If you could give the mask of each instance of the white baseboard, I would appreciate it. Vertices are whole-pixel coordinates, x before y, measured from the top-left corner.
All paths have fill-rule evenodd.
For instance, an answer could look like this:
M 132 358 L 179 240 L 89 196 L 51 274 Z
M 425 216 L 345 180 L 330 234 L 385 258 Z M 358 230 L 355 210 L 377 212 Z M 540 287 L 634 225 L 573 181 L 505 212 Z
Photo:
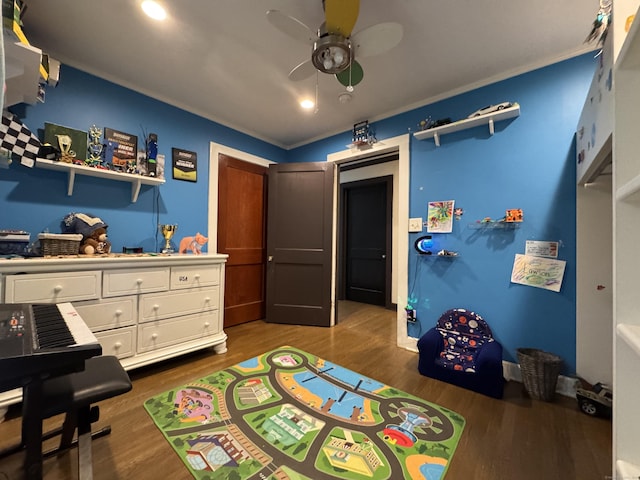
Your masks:
M 576 394 L 576 390 L 580 384 L 579 380 L 575 378 L 559 375 L 556 387 L 556 393 L 565 396 L 575 398 Z M 522 377 L 519 364 L 511 362 L 503 361 L 503 374 L 506 380 L 515 381 L 522 383 Z
M 557 382 L 556 389 L 556 393 L 568 397 L 575 398 L 576 394 L 576 390 L 580 385 L 579 379 L 560 375 Z M 503 361 L 503 375 L 506 380 L 511 381 L 516 381 L 522 383 L 522 378 L 519 364 L 507 361 Z M 397 346 L 416 353 L 418 352 L 417 345 L 417 338 L 407 337 L 405 343 Z

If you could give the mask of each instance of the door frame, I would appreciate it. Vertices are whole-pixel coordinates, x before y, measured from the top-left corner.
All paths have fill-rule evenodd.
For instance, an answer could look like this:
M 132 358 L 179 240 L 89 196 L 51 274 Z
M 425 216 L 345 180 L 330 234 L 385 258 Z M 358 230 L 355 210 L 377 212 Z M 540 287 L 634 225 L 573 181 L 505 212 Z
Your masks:
M 410 181 L 410 133 L 382 140 L 362 150 L 355 148 L 332 153 L 327 155 L 327 161 L 339 164 L 352 162 L 369 157 L 387 153 L 398 153 L 398 174 L 396 194 L 393 198 L 397 198 L 397 207 L 394 212 L 394 227 L 398 240 L 394 245 L 393 257 L 397 259 L 396 266 L 397 285 L 395 295 L 395 302 L 398 306 L 396 319 L 397 345 L 402 348 L 417 352 L 417 339 L 408 336 L 405 310 L 401 307 L 406 304 L 408 293 L 408 260 L 410 239 L 408 233 Z M 334 209 L 334 232 L 337 232 L 338 212 L 337 200 Z M 339 189 L 339 180 L 335 187 L 336 200 Z M 338 255 L 336 250 L 333 255 Z M 338 241 L 334 241 L 335 246 Z
M 408 271 L 409 237 L 408 233 L 410 180 L 410 133 L 382 140 L 362 150 L 356 148 L 335 152 L 327 155 L 327 161 L 345 163 L 384 153 L 398 152 L 398 184 L 397 193 L 398 205 L 395 214 L 394 227 L 397 231 L 398 242 L 396 242 L 393 255 L 397 262 L 397 273 L 396 304 L 400 306 L 406 303 L 408 292 Z M 267 166 L 275 162 L 213 142 L 210 142 L 208 217 L 209 251 L 217 252 L 218 188 L 218 153 L 223 153 L 242 160 Z M 397 346 L 417 352 L 417 339 L 408 336 L 404 308 L 397 308 Z M 332 273 L 334 284 L 332 288 L 335 302 L 336 282 L 336 272 L 338 204 L 339 180 L 334 181 L 333 269 Z
M 347 235 L 345 234 L 348 223 L 346 215 L 349 198 L 347 192 L 353 189 L 375 185 L 384 185 L 386 193 L 385 252 L 385 264 L 384 307 L 391 310 L 396 305 L 392 301 L 392 283 L 391 279 L 393 252 L 392 232 L 393 228 L 391 223 L 393 214 L 393 175 L 381 176 L 347 182 L 340 182 L 340 204 L 339 208 L 340 216 L 339 220 L 340 226 L 338 233 L 339 238 L 338 255 L 338 300 L 346 299 L 347 277 Z

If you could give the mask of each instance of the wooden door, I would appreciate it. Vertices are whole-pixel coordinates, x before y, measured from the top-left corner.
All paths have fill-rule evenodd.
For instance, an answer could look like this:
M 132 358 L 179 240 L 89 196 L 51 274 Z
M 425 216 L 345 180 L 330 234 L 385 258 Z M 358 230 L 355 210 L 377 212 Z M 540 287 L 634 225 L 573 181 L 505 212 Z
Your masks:
M 267 249 L 267 322 L 304 325 L 329 326 L 333 323 L 332 298 L 333 194 L 335 164 L 327 162 L 277 164 L 269 166 Z
M 218 201 L 218 252 L 229 255 L 226 265 L 225 280 L 224 327 L 264 318 L 265 312 L 266 202 L 267 168 L 262 166 L 219 154 Z
M 391 277 L 391 244 L 392 222 L 391 210 L 392 190 L 392 176 L 352 182 L 341 185 L 342 220 L 341 239 L 343 257 L 341 273 L 341 297 L 353 301 L 389 307 L 391 303 L 390 299 Z

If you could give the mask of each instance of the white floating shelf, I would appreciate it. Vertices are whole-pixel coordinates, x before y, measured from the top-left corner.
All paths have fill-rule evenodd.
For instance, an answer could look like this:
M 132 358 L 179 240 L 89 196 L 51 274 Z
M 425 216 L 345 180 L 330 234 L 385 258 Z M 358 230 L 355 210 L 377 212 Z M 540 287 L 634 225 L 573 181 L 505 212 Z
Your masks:
M 494 222 L 477 222 L 468 224 L 468 229 L 480 230 L 484 229 L 488 230 L 492 229 L 496 229 L 513 230 L 519 228 L 523 222 L 504 222 L 496 221 Z
M 108 179 L 113 180 L 128 182 L 132 184 L 132 193 L 131 202 L 136 203 L 142 185 L 160 185 L 165 183 L 165 180 L 157 178 L 106 170 L 85 166 L 38 158 L 36 162 L 36 167 L 52 170 L 66 172 L 68 173 L 68 186 L 67 195 L 72 197 L 76 175 L 81 175 Z
M 440 135 L 447 134 L 476 127 L 482 125 L 488 125 L 490 134 L 494 135 L 494 123 L 499 121 L 517 117 L 520 115 L 520 106 L 516 102 L 513 106 L 496 112 L 472 118 L 464 119 L 459 121 L 433 128 L 420 131 L 414 133 L 414 137 L 419 140 L 434 138 L 435 145 L 440 147 Z

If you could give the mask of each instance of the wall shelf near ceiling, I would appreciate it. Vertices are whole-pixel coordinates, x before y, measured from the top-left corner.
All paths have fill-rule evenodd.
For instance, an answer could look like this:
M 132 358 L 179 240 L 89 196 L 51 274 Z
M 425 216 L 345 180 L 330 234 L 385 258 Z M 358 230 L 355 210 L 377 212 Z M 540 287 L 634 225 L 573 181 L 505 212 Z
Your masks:
M 142 185 L 160 185 L 165 183 L 164 179 L 157 178 L 106 170 L 85 166 L 38 158 L 36 162 L 36 167 L 52 170 L 66 172 L 68 173 L 68 184 L 67 195 L 72 197 L 76 175 L 81 175 L 108 179 L 113 180 L 128 182 L 132 184 L 132 193 L 131 202 L 136 203 Z
M 440 136 L 442 135 L 472 128 L 482 125 L 488 125 L 490 134 L 494 135 L 494 123 L 500 121 L 520 116 L 520 104 L 514 103 L 512 107 L 507 108 L 488 114 L 472 118 L 463 119 L 449 124 L 420 131 L 414 133 L 414 137 L 419 140 L 433 138 L 436 146 L 440 146 Z

